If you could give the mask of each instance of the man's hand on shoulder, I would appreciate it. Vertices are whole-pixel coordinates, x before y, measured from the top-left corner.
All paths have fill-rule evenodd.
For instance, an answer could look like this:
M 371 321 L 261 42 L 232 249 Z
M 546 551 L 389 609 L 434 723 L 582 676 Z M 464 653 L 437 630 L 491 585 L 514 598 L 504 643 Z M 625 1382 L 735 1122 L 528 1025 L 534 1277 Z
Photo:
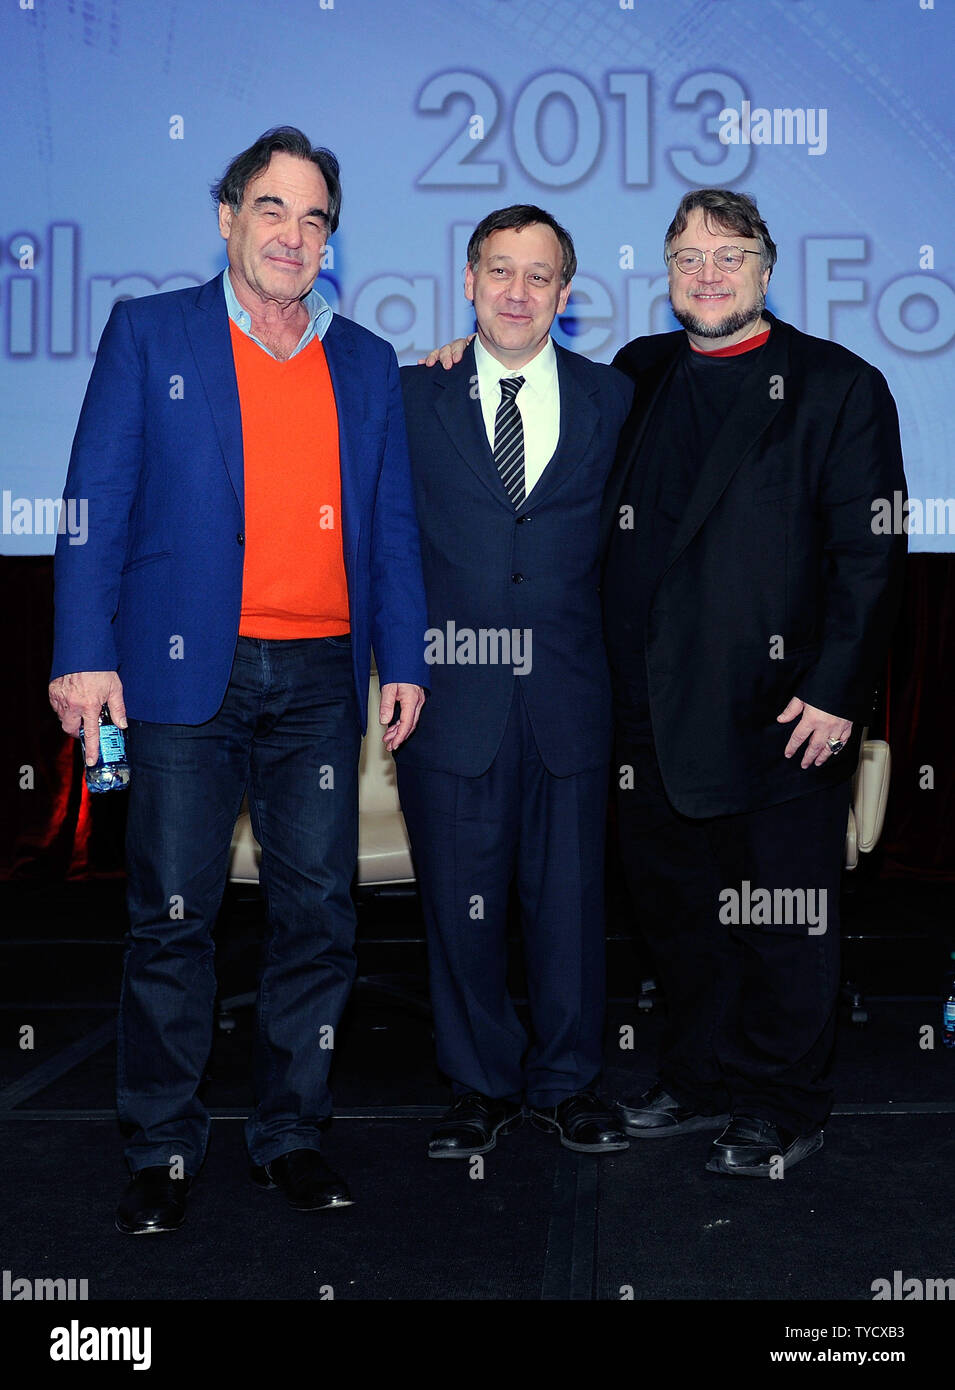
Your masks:
M 387 727 L 382 740 L 388 750 L 393 753 L 415 728 L 425 701 L 425 690 L 418 685 L 403 683 L 389 683 L 382 686 L 379 713 L 379 722 Z M 400 719 L 392 723 L 396 704 L 400 705 Z
M 834 755 L 828 744 L 830 739 L 846 743 L 852 734 L 853 724 L 841 717 L 832 715 L 793 697 L 778 717 L 776 722 L 787 723 L 802 716 L 792 733 L 783 754 L 788 758 L 792 757 L 808 738 L 809 742 L 801 759 L 801 767 L 806 770 L 811 764 L 820 767 Z
M 432 367 L 440 362 L 446 371 L 461 360 L 468 345 L 476 335 L 472 334 L 467 337 L 457 338 L 450 343 L 434 349 L 424 358 L 418 360 L 418 364 Z
M 118 727 L 125 729 L 127 725 L 122 683 L 116 671 L 89 671 L 61 675 L 49 684 L 49 701 L 60 719 L 63 730 L 72 737 L 77 737 L 82 726 L 85 738 L 86 764 L 92 766 L 97 761 L 99 753 L 99 715 L 103 704 L 108 704 L 113 720 Z

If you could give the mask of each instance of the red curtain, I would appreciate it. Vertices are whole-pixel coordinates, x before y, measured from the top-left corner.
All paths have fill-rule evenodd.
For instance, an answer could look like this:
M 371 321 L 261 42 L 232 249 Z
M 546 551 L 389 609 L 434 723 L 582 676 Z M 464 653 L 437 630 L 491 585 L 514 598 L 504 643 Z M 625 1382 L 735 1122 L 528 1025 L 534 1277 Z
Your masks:
M 890 655 L 887 680 L 887 727 L 892 759 L 890 794 L 881 846 L 883 875 L 931 880 L 955 880 L 955 582 L 955 554 L 918 554 L 908 558 L 905 596 Z

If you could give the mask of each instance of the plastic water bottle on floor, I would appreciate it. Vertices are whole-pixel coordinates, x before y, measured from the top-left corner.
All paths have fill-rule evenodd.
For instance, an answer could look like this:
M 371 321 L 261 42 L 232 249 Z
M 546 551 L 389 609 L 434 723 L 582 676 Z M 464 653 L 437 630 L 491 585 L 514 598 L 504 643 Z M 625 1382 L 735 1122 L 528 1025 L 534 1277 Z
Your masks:
M 85 765 L 85 737 L 81 727 L 80 738 L 83 751 L 86 784 L 92 794 L 128 788 L 130 772 L 127 760 L 124 733 L 112 720 L 108 705 L 103 704 L 99 718 L 99 754 L 96 763 L 91 766 Z
M 955 971 L 950 966 L 948 981 L 948 995 L 943 1005 L 943 1016 L 942 1039 L 944 1045 L 949 1048 L 955 1048 Z M 955 952 L 951 952 L 951 959 L 955 963 Z

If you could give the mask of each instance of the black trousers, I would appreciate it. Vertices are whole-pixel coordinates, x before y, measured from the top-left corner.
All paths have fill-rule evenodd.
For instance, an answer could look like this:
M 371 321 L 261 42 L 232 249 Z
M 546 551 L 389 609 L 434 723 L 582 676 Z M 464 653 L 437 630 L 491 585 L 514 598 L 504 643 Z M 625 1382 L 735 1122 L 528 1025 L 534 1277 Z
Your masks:
M 835 1032 L 840 960 L 839 897 L 849 798 L 848 782 L 746 814 L 695 820 L 678 814 L 666 796 L 652 743 L 619 736 L 615 752 L 621 849 L 628 885 L 666 997 L 667 1021 L 659 1068 L 660 1083 L 679 1101 L 699 1112 L 754 1115 L 803 1134 L 822 1125 L 833 1101 L 828 1072 Z
M 462 777 L 397 761 L 399 793 L 415 859 L 428 940 L 430 981 L 438 1064 L 458 1094 L 471 1090 L 548 1107 L 591 1085 L 601 1070 L 605 996 L 604 855 L 608 766 L 565 777 L 549 774 L 540 757 L 517 679 L 512 706 L 501 746 L 486 774 Z M 516 877 L 533 1036 L 528 1039 L 507 991 L 507 910 L 509 886 Z

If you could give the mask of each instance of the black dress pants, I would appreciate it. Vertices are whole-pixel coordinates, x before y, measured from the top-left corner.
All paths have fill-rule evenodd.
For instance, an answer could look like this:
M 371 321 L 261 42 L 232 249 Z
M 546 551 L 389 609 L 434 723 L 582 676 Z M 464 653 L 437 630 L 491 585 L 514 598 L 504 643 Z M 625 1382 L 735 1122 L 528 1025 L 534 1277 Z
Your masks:
M 659 1067 L 660 1082 L 676 1099 L 700 1113 L 750 1114 L 804 1134 L 824 1124 L 833 1103 L 828 1071 L 835 1033 L 840 958 L 839 898 L 850 783 L 811 791 L 798 799 L 737 815 L 694 820 L 677 813 L 666 796 L 652 743 L 619 736 L 614 765 L 628 769 L 617 795 L 623 863 L 631 895 L 665 995 L 667 1020 Z M 806 769 L 807 788 L 814 772 Z
M 438 1064 L 457 1094 L 472 1090 L 547 1108 L 592 1085 L 601 1070 L 605 997 L 604 856 L 608 769 L 606 764 L 565 777 L 552 776 L 541 760 L 517 679 L 503 741 L 489 769 L 479 777 L 462 777 L 397 761 L 399 792 L 415 859 L 428 940 L 430 980 Z M 507 991 L 507 904 L 512 878 L 517 881 L 532 1033 L 528 1038 Z

